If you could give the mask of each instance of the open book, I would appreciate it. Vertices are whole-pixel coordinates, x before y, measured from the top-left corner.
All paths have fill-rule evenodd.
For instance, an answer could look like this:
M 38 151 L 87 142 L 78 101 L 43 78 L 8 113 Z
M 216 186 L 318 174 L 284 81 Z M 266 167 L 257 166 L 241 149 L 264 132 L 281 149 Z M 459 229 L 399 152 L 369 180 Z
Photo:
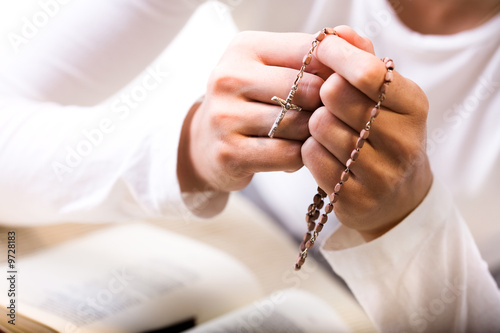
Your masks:
M 170 327 L 184 323 L 184 327 L 201 323 L 241 307 L 262 297 L 263 293 L 256 279 L 248 269 L 227 254 L 207 245 L 157 227 L 145 224 L 130 224 L 109 227 L 22 259 L 19 264 L 17 291 L 19 295 L 16 299 L 18 313 L 31 321 L 31 327 L 23 324 L 23 320 L 15 318 L 14 325 L 9 325 L 4 314 L 1 321 L 5 329 L 13 331 L 42 331 L 36 323 L 44 324 L 46 331 L 69 332 L 135 332 Z M 231 319 L 236 321 L 233 325 L 241 325 L 242 320 L 261 331 L 266 325 L 274 327 L 296 327 L 295 331 L 304 332 L 307 328 L 328 323 L 343 332 L 349 331 L 334 310 L 316 296 L 292 291 L 277 291 L 267 300 L 261 300 L 249 308 L 232 315 Z M 234 331 L 231 320 L 226 319 L 220 323 L 229 333 Z M 210 324 L 211 332 L 220 332 L 217 321 Z M 3 292 L 0 300 L 3 305 L 9 304 Z M 201 332 L 206 331 L 200 326 L 196 331 Z M 279 331 L 293 332 L 288 329 Z
M 258 301 L 242 309 L 234 311 L 195 328 L 185 332 L 194 333 L 231 333 L 235 332 L 256 333 L 262 332 L 273 333 L 284 332 L 282 333 L 333 332 L 352 332 L 352 330 L 347 326 L 333 309 L 324 301 L 310 293 L 297 289 L 287 289 L 278 291 L 266 298 Z
M 243 305 L 262 293 L 255 279 L 247 269 L 225 253 L 183 236 L 144 223 L 109 227 L 86 236 L 21 259 L 18 264 L 17 305 L 18 313 L 61 332 L 127 331 L 132 332 L 157 328 L 191 320 L 204 321 Z M 2 292 L 0 300 L 3 305 L 8 304 L 7 295 Z M 13 325 L 7 329 L 22 326 L 16 319 Z M 4 314 L 2 321 L 12 319 Z M 3 271 L 9 270 L 4 266 Z
M 0 292 L 0 327 L 9 332 L 142 332 L 162 329 L 167 332 L 180 332 L 193 327 L 193 332 L 367 332 L 373 330 L 368 320 L 351 295 L 339 285 L 311 258 L 301 271 L 293 272 L 293 263 L 296 256 L 296 245 L 281 230 L 244 198 L 233 196 L 225 212 L 211 221 L 180 220 L 132 223 L 121 225 L 90 226 L 88 231 L 77 225 L 65 225 L 17 229 L 18 263 L 15 325 L 10 325 L 7 307 L 10 301 L 6 292 Z M 2 239 L 1 247 L 6 249 L 5 236 L 8 229 L 0 228 Z M 7 279 L 1 279 L 0 290 L 7 290 Z M 4 272 L 8 271 L 7 262 L 0 269 Z M 58 244 L 46 246 L 52 241 Z

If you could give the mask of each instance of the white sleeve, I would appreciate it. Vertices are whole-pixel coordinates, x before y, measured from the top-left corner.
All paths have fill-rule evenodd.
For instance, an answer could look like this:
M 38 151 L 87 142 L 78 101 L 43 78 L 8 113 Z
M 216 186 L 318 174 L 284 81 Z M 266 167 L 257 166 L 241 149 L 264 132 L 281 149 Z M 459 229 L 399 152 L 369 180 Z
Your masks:
M 61 52 L 41 49 L 48 56 L 38 61 L 39 70 L 32 72 L 20 70 L 23 64 L 12 67 L 19 69 L 19 77 L 12 70 L 0 84 L 0 221 L 7 224 L 26 225 L 59 222 L 105 222 L 135 219 L 190 215 L 182 199 L 176 175 L 178 142 L 182 123 L 187 110 L 204 92 L 208 76 L 234 32 L 231 22 L 221 19 L 221 8 L 208 4 L 199 9 L 187 25 L 166 50 L 160 49 L 153 62 L 148 64 L 122 89 L 117 82 L 100 73 L 107 70 L 97 59 L 101 56 L 95 50 L 95 70 L 86 58 L 81 56 L 82 66 L 71 58 L 71 52 L 66 50 L 57 60 L 43 61 Z M 113 1 L 114 5 L 108 13 L 110 17 L 121 16 L 115 11 L 125 10 L 124 15 L 137 10 L 143 20 L 160 15 L 154 8 L 167 2 L 152 1 L 139 5 L 134 1 Z M 89 35 L 75 33 L 74 39 L 86 39 L 89 44 L 100 32 L 119 31 L 126 22 L 114 23 L 103 14 L 102 21 L 91 19 Z M 123 63 L 119 56 L 127 57 L 127 52 L 139 52 L 127 38 L 123 41 L 129 47 L 120 49 L 118 53 L 104 46 L 102 57 L 115 54 L 126 72 L 128 60 Z M 118 91 L 104 100 L 99 88 L 94 92 L 84 90 L 101 81 L 108 91 Z M 109 8 L 107 2 L 101 9 L 100 2 L 93 1 L 96 10 Z M 74 103 L 70 102 L 83 98 L 79 95 L 79 86 L 88 97 Z M 55 73 L 47 74 L 43 65 L 49 65 Z M 85 101 L 103 100 L 97 104 L 86 105 Z M 131 22 L 141 31 L 141 20 Z M 69 37 L 63 34 L 61 43 Z M 73 53 L 78 57 L 79 53 L 76 48 Z M 213 23 L 201 29 L 208 22 Z
M 368 243 L 363 242 L 357 233 L 344 227 L 335 231 L 323 246 L 322 251 L 333 268 L 347 283 L 377 328 L 381 332 L 500 332 L 500 292 L 478 250 L 465 222 L 454 205 L 451 196 L 440 182 L 435 180 L 429 193 L 421 205 L 397 226 L 381 237 Z
M 4 46 L 5 59 L 0 63 L 1 73 L 1 81 L 11 93 L 39 101 L 48 101 L 68 105 L 94 105 L 108 98 L 122 88 L 145 69 L 170 43 L 196 9 L 195 2 L 152 0 L 146 1 L 124 0 L 110 0 L 106 1 L 92 0 L 50 0 L 33 2 L 34 11 L 26 13 L 17 28 L 5 32 L 10 43 Z M 2 2 L 0 9 L 8 12 L 10 4 Z

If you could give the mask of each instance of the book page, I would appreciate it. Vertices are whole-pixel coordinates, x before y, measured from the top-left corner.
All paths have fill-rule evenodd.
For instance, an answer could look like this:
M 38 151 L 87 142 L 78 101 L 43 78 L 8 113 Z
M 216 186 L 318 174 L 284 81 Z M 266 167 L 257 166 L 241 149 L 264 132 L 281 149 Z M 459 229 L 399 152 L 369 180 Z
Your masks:
M 19 263 L 18 297 L 17 301 L 19 313 L 46 324 L 62 332 L 99 331 L 135 332 L 162 327 L 193 318 L 200 323 L 248 303 L 263 295 L 253 275 L 242 265 L 225 253 L 180 235 L 146 224 L 127 224 L 107 228 L 72 241 L 23 258 Z M 0 303 L 7 304 L 6 296 L 0 293 Z
M 261 332 L 274 333 L 302 333 L 313 332 L 317 333 L 326 332 L 352 332 L 338 315 L 337 312 L 321 299 L 308 292 L 298 289 L 289 289 L 276 292 L 266 298 L 260 300 L 242 309 L 234 311 L 221 317 L 215 319 L 188 331 L 190 333 L 257 333 Z
M 211 220 L 200 222 L 186 220 L 186 223 L 170 222 L 153 223 L 208 244 L 234 256 L 254 273 L 267 295 L 280 290 L 294 288 L 303 289 L 319 297 L 331 307 L 352 331 L 371 333 L 376 331 L 361 307 L 349 291 L 334 278 L 321 263 L 311 256 L 307 258 L 307 262 L 300 271 L 295 271 L 294 266 L 298 253 L 298 244 L 276 223 L 267 215 L 247 199 L 239 194 L 233 193 L 224 212 Z

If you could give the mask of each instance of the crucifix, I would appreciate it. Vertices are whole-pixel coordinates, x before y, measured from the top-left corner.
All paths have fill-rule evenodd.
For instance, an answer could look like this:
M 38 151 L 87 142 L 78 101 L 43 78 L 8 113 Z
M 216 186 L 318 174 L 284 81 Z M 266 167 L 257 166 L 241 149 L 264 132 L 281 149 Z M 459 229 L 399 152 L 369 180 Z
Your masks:
M 293 110 L 300 111 L 303 109 L 302 108 L 296 105 L 291 103 L 292 97 L 293 99 L 293 94 L 289 94 L 289 95 L 286 100 L 283 99 L 276 96 L 274 96 L 271 100 L 280 104 L 282 108 L 271 129 L 268 135 L 272 139 L 278 127 L 285 115 L 288 110 Z

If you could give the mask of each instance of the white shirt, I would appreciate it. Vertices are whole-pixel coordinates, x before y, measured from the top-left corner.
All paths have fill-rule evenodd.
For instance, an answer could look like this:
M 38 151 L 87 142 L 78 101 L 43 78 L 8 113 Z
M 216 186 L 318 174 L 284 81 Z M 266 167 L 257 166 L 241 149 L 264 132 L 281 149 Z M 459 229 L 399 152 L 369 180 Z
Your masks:
M 328 238 L 323 252 L 336 271 L 343 277 L 380 331 L 500 331 L 500 294 L 481 256 L 494 268 L 500 267 L 500 224 L 495 204 L 500 202 L 499 190 L 500 134 L 496 127 L 500 120 L 499 68 L 500 60 L 500 15 L 478 28 L 451 36 L 425 36 L 410 31 L 400 23 L 391 7 L 384 0 L 362 1 L 243 1 L 223 6 L 215 4 L 204 19 L 212 23 L 196 30 L 196 44 L 188 40 L 189 31 L 162 52 L 194 9 L 193 2 L 149 2 L 85 0 L 76 2 L 61 15 L 56 17 L 40 36 L 29 39 L 18 57 L 2 69 L 0 113 L 0 220 L 10 224 L 23 225 L 64 221 L 116 221 L 137 218 L 187 214 L 176 179 L 176 149 L 183 116 L 190 106 L 203 92 L 207 76 L 234 31 L 227 14 L 233 13 L 239 28 L 314 32 L 322 27 L 348 23 L 373 41 L 378 57 L 388 56 L 394 59 L 399 72 L 418 83 L 427 94 L 431 104 L 428 123 L 428 152 L 435 178 L 432 189 L 422 204 L 398 226 L 375 241 L 364 244 L 354 232 L 340 226 L 329 239 L 325 230 L 320 237 Z M 254 183 L 264 199 L 271 203 L 293 234 L 304 233 L 303 215 L 317 187 L 305 168 L 296 174 L 274 173 L 256 175 Z

